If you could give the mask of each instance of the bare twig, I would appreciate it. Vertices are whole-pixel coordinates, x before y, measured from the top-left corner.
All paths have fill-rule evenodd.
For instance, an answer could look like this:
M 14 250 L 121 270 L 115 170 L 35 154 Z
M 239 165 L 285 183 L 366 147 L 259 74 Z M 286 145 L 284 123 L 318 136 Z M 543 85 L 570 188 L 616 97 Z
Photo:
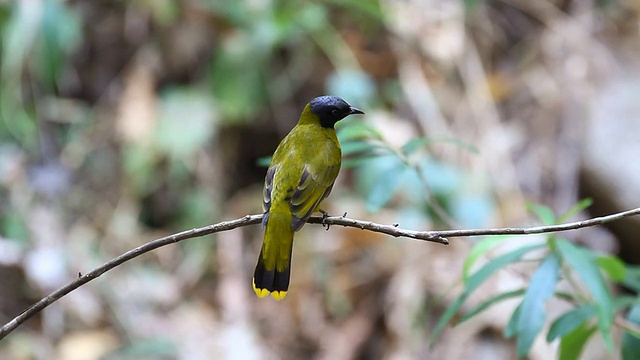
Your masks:
M 640 215 L 640 207 L 627 211 L 582 221 L 557 225 L 522 228 L 477 229 L 461 230 L 427 231 L 418 231 L 399 228 L 397 224 L 391 225 L 386 225 L 338 216 L 329 217 L 315 216 L 311 217 L 308 222 L 314 224 L 336 225 L 361 229 L 391 235 L 397 237 L 405 237 L 444 244 L 448 244 L 448 237 L 464 237 L 490 235 L 522 235 L 557 232 L 599 225 L 626 217 Z M 78 278 L 43 298 L 6 324 L 0 330 L 0 339 L 2 339 L 27 320 L 67 294 L 88 282 L 93 280 L 113 268 L 123 263 L 160 247 L 187 239 L 194 238 L 249 225 L 259 224 L 262 219 L 262 214 L 248 215 L 238 219 L 226 221 L 200 228 L 185 231 L 154 240 L 124 253 Z

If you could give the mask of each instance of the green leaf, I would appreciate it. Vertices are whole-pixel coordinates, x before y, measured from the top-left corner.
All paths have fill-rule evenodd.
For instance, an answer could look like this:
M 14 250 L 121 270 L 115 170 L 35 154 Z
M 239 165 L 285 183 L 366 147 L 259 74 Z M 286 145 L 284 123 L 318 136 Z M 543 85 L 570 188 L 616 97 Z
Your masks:
M 530 280 L 530 285 L 526 291 L 524 298 L 521 304 L 522 309 L 517 324 L 517 352 L 520 357 L 525 357 L 532 345 L 536 337 L 542 328 L 546 319 L 545 302 L 552 296 L 559 277 L 560 261 L 558 257 L 555 253 L 551 253 L 540 265 Z
M 351 168 L 363 165 L 367 163 L 370 160 L 379 156 L 381 155 L 379 154 L 361 154 L 363 155 L 359 155 L 346 158 L 342 160 L 342 163 L 341 168 L 344 169 Z
M 261 157 L 256 160 L 256 164 L 257 166 L 266 168 L 270 165 L 272 157 L 270 156 L 264 156 L 266 157 Z
M 41 27 L 40 32 L 42 36 L 41 40 L 33 58 L 37 64 L 36 71 L 41 79 L 49 86 L 53 86 L 64 66 L 67 54 L 79 44 L 82 32 L 82 28 L 80 18 L 71 8 L 65 6 L 63 2 L 49 0 L 44 2 Z
M 622 281 L 623 285 L 637 292 L 640 292 L 640 266 L 630 266 L 630 265 L 626 267 L 625 277 Z
M 625 331 L 623 336 L 622 343 L 621 356 L 623 360 L 633 360 L 638 359 L 638 354 L 640 354 L 640 334 Z M 635 326 L 640 326 L 640 304 L 633 307 L 629 312 L 626 318 L 628 322 L 637 325 Z
M 463 292 L 445 312 L 438 322 L 431 336 L 431 344 L 435 341 L 446 326 L 455 315 L 469 295 L 488 278 L 497 271 L 510 263 L 520 260 L 523 256 L 529 252 L 543 247 L 545 243 L 526 246 L 518 248 L 506 254 L 500 256 L 490 261 L 468 278 Z
M 200 151 L 215 134 L 217 130 L 217 114 L 215 109 L 212 105 L 209 93 L 201 90 L 177 87 L 166 90 L 162 95 L 160 103 L 158 124 L 155 128 L 155 139 L 160 149 L 165 153 L 178 160 L 191 159 L 196 152 Z
M 357 104 L 358 107 L 370 102 L 374 97 L 376 93 L 376 84 L 368 73 L 356 70 L 340 69 L 330 74 L 327 80 L 327 88 L 330 93 L 348 99 L 351 104 Z
M 566 312 L 560 316 L 551 324 L 546 340 L 550 342 L 559 337 L 562 337 L 570 333 L 576 329 L 589 319 L 596 315 L 596 307 L 592 304 L 585 304 Z
M 444 314 L 440 318 L 430 337 L 430 344 L 432 345 L 438 338 L 446 326 L 455 315 L 460 308 L 466 300 L 469 294 L 464 292 L 459 296 L 458 296 L 452 304 L 446 309 Z
M 520 296 L 524 294 L 526 289 L 520 289 L 498 294 L 483 302 L 462 316 L 460 320 L 458 320 L 457 324 L 460 324 L 466 321 L 495 304 L 501 301 L 509 299 Z
M 507 236 L 497 235 L 499 236 L 488 236 L 477 242 L 469 254 L 466 258 L 463 268 L 463 278 L 465 283 L 473 266 L 477 261 L 489 251 L 502 242 L 508 238 Z
M 551 225 L 556 224 L 556 218 L 553 210 L 546 206 L 537 204 L 529 203 L 527 206 L 528 210 L 536 215 L 544 225 Z
M 266 101 L 266 89 L 265 74 L 269 65 L 268 51 L 264 51 L 254 44 L 246 32 L 239 31 L 236 36 L 227 38 L 226 42 L 221 42 L 216 50 L 216 56 L 212 58 L 210 77 L 208 83 L 211 84 L 217 110 L 227 119 L 237 123 L 245 121 L 258 111 L 259 107 Z M 189 119 L 185 115 L 182 119 Z
M 568 220 L 573 216 L 576 214 L 592 205 L 593 202 L 591 198 L 586 198 L 581 200 L 570 209 L 560 216 L 558 220 L 558 223 L 563 223 Z
M 349 141 L 360 140 L 369 140 L 373 139 L 378 140 L 383 140 L 382 134 L 373 127 L 367 123 L 360 121 L 350 121 L 348 122 L 339 122 L 336 126 L 338 134 L 338 137 L 341 143 Z
M 508 339 L 513 337 L 517 332 L 517 324 L 519 323 L 519 319 L 521 315 L 522 309 L 522 303 L 520 303 L 514 311 L 507 325 L 504 330 L 504 337 Z
M 347 156 L 353 154 L 360 153 L 364 153 L 372 151 L 378 147 L 366 141 L 357 140 L 355 141 L 348 141 L 341 144 L 343 156 Z
M 428 138 L 424 137 L 420 137 L 418 138 L 414 138 L 410 140 L 401 147 L 401 151 L 406 155 L 410 155 L 416 151 L 417 150 L 425 146 L 431 142 L 432 141 Z
M 616 296 L 613 301 L 614 305 L 614 311 L 617 312 L 636 305 L 640 305 L 640 298 L 639 298 L 635 296 L 625 295 L 621 295 L 623 296 Z
M 402 181 L 407 169 L 403 164 L 386 170 L 378 177 L 377 181 L 368 194 L 366 201 L 366 206 L 368 211 L 373 212 L 379 211 L 383 207 L 390 201 L 393 195 Z
M 475 154 L 479 153 L 478 149 L 475 147 L 458 139 L 447 137 L 418 137 L 410 140 L 402 146 L 401 151 L 407 156 L 413 153 L 423 147 L 429 145 L 436 143 L 449 143 L 455 145 L 468 151 Z
M 498 270 L 511 263 L 518 261 L 527 253 L 545 246 L 543 242 L 542 244 L 535 244 L 522 247 L 513 250 L 490 261 L 468 278 L 466 285 L 465 292 L 472 292 L 494 273 Z
M 570 333 L 563 337 L 560 344 L 560 350 L 558 358 L 560 360 L 579 360 L 585 344 L 595 331 L 597 329 L 593 326 L 587 326 L 584 322 L 583 324 Z
M 609 255 L 602 255 L 597 258 L 597 263 L 599 267 L 603 270 L 606 275 L 614 281 L 618 282 L 622 281 L 625 277 L 626 271 L 626 267 L 623 261 L 622 261 L 617 257 Z
M 564 260 L 578 275 L 584 283 L 594 299 L 598 312 L 598 328 L 609 350 L 613 351 L 613 344 L 610 330 L 612 325 L 614 313 L 612 298 L 610 293 L 599 270 L 595 257 L 592 253 L 582 248 L 576 246 L 572 243 L 564 239 L 558 239 L 557 243 L 557 247 Z

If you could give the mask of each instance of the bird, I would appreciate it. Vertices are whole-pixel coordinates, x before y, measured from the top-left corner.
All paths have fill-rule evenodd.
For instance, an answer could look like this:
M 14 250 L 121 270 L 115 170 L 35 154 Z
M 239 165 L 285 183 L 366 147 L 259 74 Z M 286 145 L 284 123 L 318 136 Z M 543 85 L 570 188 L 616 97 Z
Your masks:
M 344 100 L 335 96 L 320 96 L 311 100 L 304 108 L 296 125 L 279 144 L 273 155 L 265 177 L 263 192 L 263 210 L 262 227 L 264 231 L 263 242 L 253 277 L 253 289 L 258 297 L 263 298 L 270 294 L 277 300 L 281 300 L 286 296 L 289 287 L 294 233 L 302 228 L 310 216 L 316 211 L 321 211 L 320 203 L 329 196 L 341 166 L 341 149 L 334 126 L 339 121 L 350 115 L 365 113 L 350 105 Z

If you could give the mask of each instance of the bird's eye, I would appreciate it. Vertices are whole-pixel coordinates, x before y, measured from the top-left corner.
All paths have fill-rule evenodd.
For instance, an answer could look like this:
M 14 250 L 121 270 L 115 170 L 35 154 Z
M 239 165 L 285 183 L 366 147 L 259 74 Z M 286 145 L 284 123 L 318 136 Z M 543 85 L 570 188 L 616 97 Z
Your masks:
M 332 110 L 331 114 L 334 116 L 338 116 L 339 112 L 337 109 L 333 109 L 335 110 Z

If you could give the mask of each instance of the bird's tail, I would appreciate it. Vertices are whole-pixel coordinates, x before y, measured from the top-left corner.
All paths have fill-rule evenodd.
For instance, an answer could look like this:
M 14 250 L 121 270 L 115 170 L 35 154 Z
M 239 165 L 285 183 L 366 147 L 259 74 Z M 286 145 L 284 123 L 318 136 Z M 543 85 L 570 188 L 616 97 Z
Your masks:
M 290 270 L 294 231 L 291 226 L 291 215 L 286 213 L 278 213 L 270 212 L 266 225 L 263 244 L 255 270 L 253 280 L 253 288 L 257 296 L 261 298 L 266 296 L 270 293 L 273 298 L 280 300 L 286 296 L 290 279 Z

